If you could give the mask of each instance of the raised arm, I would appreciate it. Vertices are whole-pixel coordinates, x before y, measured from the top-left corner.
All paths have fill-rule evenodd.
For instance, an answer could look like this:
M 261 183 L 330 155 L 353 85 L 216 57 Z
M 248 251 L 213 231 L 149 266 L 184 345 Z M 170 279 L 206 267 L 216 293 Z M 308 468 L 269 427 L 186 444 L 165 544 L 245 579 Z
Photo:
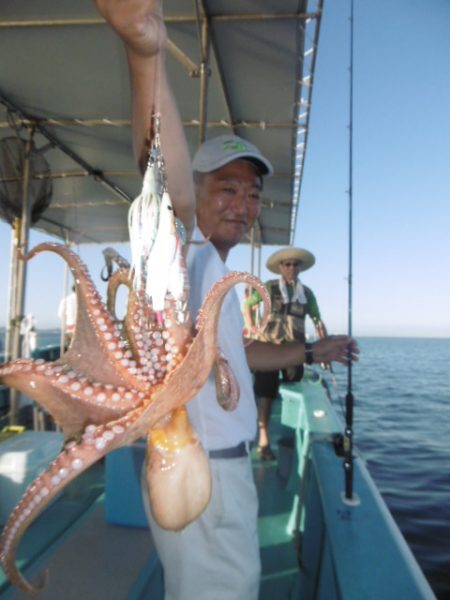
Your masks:
M 195 197 L 191 169 L 191 162 L 181 119 L 167 77 L 165 62 L 166 33 L 160 0 L 95 0 L 98 10 L 123 41 L 126 51 L 129 68 L 132 100 L 132 132 L 134 153 L 142 172 L 145 170 L 152 133 L 151 119 L 155 105 L 158 104 L 161 117 L 161 137 L 162 149 L 165 160 L 169 191 L 177 216 L 182 220 L 189 233 L 193 229 L 195 210 Z
M 318 320 L 314 322 L 317 335 L 321 339 L 327 336 L 327 330 L 325 325 L 321 319 L 318 319 Z
M 248 330 L 248 334 L 258 333 L 259 329 L 255 320 L 255 308 L 262 300 L 261 296 L 257 290 L 253 290 L 243 302 L 242 310 L 244 318 L 245 325 Z

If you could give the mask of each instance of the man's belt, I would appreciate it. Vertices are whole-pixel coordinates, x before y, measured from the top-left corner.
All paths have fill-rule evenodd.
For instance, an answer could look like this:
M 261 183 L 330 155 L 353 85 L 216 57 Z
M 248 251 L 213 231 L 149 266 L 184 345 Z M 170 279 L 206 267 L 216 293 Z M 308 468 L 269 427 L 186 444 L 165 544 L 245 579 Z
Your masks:
M 248 445 L 246 442 L 242 442 L 236 446 L 217 450 L 211 450 L 208 452 L 208 456 L 213 459 L 224 459 L 239 458 L 244 457 L 248 455 Z

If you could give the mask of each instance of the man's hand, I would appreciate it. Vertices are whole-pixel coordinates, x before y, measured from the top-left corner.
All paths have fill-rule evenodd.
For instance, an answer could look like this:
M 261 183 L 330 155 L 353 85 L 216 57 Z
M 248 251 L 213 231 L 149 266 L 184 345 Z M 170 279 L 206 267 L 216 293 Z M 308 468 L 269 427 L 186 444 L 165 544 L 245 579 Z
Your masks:
M 248 328 L 249 333 L 252 335 L 262 334 L 261 333 L 260 329 L 258 326 L 254 325 L 250 325 Z
M 94 0 L 99 12 L 122 39 L 128 50 L 139 56 L 146 58 L 154 56 L 165 46 L 167 37 L 160 0 Z
M 358 360 L 359 350 L 357 343 L 351 337 L 343 335 L 332 335 L 324 338 L 312 344 L 313 358 L 315 363 L 329 363 L 333 361 L 339 362 L 346 365 L 350 360 L 354 362 Z

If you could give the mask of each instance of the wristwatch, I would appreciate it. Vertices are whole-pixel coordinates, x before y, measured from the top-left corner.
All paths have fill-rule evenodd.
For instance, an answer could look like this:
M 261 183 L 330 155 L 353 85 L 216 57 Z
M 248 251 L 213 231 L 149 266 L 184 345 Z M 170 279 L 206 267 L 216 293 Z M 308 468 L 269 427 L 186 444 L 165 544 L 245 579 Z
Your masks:
M 306 341 L 305 346 L 305 363 L 308 365 L 312 365 L 314 361 L 312 344 Z

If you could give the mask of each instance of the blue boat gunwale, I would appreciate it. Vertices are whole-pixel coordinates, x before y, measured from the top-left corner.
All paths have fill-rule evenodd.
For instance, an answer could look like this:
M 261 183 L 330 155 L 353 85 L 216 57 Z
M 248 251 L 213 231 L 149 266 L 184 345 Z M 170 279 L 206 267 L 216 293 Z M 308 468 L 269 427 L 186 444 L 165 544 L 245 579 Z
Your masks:
M 281 387 L 283 423 L 294 428 L 297 445 L 296 473 L 291 474 L 290 487 L 297 481 L 300 498 L 294 506 L 293 512 L 301 511 L 301 519 L 291 517 L 290 524 L 297 519 L 302 550 L 303 567 L 299 575 L 297 598 L 344 598 L 348 600 L 372 599 L 395 600 L 402 598 L 413 600 L 436 599 L 434 594 L 374 482 L 358 450 L 354 449 L 354 491 L 359 502 L 347 503 L 344 497 L 344 479 L 343 458 L 336 453 L 334 437 L 343 428 L 326 389 L 311 388 L 312 381 L 307 381 Z M 314 392 L 308 395 L 308 388 Z

